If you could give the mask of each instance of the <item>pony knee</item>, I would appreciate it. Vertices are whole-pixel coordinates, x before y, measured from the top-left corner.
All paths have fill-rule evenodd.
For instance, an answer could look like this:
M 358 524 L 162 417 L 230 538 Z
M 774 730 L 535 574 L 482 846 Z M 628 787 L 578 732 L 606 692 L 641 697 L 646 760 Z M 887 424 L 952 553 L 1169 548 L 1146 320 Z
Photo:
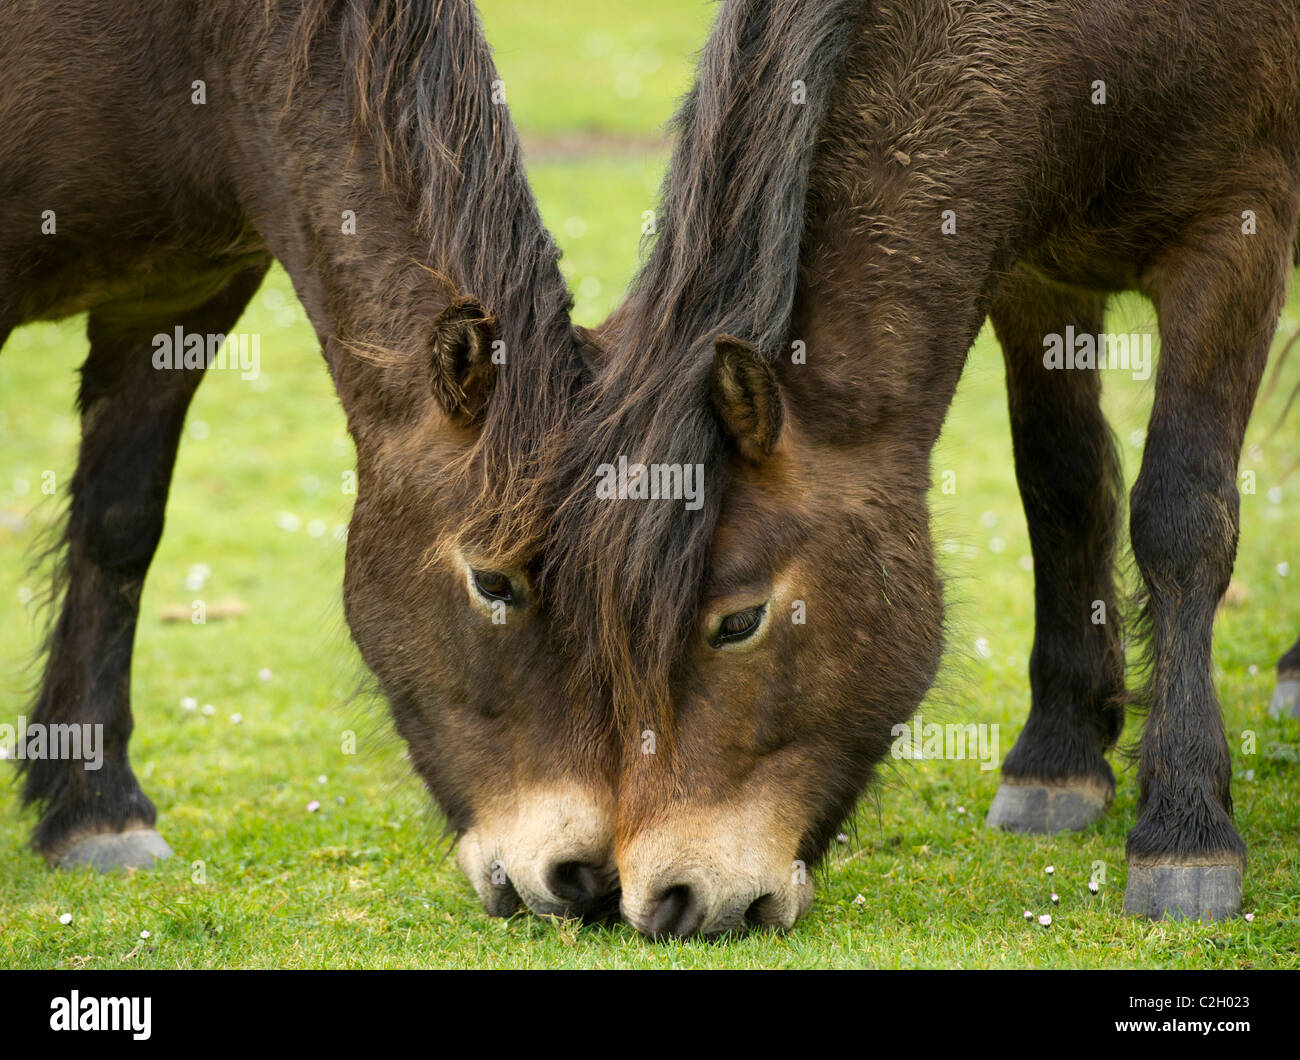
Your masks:
M 142 483 L 124 483 L 109 475 L 82 486 L 74 499 L 69 528 L 69 538 L 72 548 L 100 570 L 133 579 L 143 579 L 161 539 L 164 514 L 163 504 L 142 487 Z
M 1211 483 L 1163 468 L 1155 475 L 1141 475 L 1131 497 L 1130 533 L 1135 561 L 1153 595 L 1173 592 L 1180 596 L 1204 594 L 1213 607 L 1227 590 L 1235 558 L 1239 523 L 1239 495 L 1233 479 Z

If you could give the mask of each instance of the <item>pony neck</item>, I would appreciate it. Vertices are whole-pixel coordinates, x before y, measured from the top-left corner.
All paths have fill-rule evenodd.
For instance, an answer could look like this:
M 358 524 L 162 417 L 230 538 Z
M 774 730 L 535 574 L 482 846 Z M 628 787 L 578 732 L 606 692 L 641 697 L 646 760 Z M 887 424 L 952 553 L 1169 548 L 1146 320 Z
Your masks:
M 273 17 L 271 40 L 285 38 L 281 54 L 289 74 L 257 66 L 262 111 L 279 112 L 276 135 L 241 178 L 243 196 L 274 255 L 284 264 L 314 325 L 345 408 L 368 415 L 383 415 L 410 403 L 406 388 L 423 384 L 433 323 L 450 299 L 462 294 L 477 298 L 496 320 L 506 404 L 522 387 L 520 367 L 532 378 L 568 380 L 579 368 L 567 318 L 571 300 L 558 267 L 558 250 L 543 224 L 524 171 L 519 141 L 505 104 L 504 88 L 469 0 L 417 0 L 397 6 L 385 0 L 357 0 L 346 5 L 316 0 L 303 6 L 284 4 Z

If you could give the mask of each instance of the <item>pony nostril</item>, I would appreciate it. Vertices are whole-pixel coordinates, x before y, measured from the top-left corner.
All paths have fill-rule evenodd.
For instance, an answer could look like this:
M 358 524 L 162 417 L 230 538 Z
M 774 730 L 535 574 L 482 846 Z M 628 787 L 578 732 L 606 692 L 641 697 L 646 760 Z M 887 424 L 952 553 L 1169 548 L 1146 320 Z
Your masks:
M 779 921 L 779 913 L 775 896 L 771 894 L 764 894 L 751 903 L 746 911 L 744 919 L 747 926 L 754 928 L 764 928 Z
M 644 933 L 657 939 L 669 937 L 685 938 L 695 933 L 701 926 L 704 911 L 690 885 L 680 884 L 668 888 L 655 903 L 648 918 Z
M 580 912 L 588 910 L 604 892 L 600 876 L 595 866 L 582 861 L 566 861 L 552 865 L 546 876 L 546 884 L 552 894 Z
M 482 899 L 485 910 L 489 916 L 507 918 L 519 910 L 521 903 L 518 893 L 512 883 L 507 878 L 503 883 L 494 885 Z

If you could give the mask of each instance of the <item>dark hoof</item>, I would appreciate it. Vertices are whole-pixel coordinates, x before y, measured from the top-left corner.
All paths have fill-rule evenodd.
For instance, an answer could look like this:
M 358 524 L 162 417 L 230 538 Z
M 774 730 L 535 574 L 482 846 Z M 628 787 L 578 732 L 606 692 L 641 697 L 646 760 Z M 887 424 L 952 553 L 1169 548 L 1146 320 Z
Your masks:
M 1124 913 L 1157 919 L 1222 921 L 1240 913 L 1242 892 L 1242 871 L 1240 865 L 1223 863 L 1198 865 L 1163 864 L 1130 866 L 1124 901 Z
M 1023 833 L 1049 834 L 1082 829 L 1105 812 L 1113 794 L 1113 788 L 1097 780 L 1082 779 L 1055 784 L 1002 782 L 985 819 L 988 827 Z
M 1277 719 L 1285 717 L 1300 718 L 1300 674 L 1288 674 L 1280 675 L 1269 708 L 1270 717 Z
M 68 869 L 88 866 L 100 872 L 152 867 L 156 861 L 172 856 L 172 850 L 160 834 L 152 828 L 138 828 L 119 833 L 103 833 L 87 834 L 73 840 L 49 859 L 57 868 Z

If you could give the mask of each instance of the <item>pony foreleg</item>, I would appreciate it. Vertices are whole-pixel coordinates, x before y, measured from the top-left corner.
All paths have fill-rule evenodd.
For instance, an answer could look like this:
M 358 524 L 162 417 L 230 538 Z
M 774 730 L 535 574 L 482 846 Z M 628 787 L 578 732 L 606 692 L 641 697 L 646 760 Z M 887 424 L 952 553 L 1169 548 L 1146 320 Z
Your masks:
M 1150 269 L 1148 286 L 1156 305 L 1163 341 L 1152 412 L 1141 470 L 1131 495 L 1131 536 L 1134 554 L 1148 594 L 1151 664 L 1145 698 L 1150 708 L 1139 754 L 1140 813 L 1126 845 L 1129 868 L 1124 910 L 1149 917 L 1221 919 L 1239 912 L 1247 847 L 1231 822 L 1231 756 L 1211 675 L 1211 646 L 1215 612 L 1231 578 L 1239 531 L 1238 463 L 1244 435 L 1285 295 L 1296 216 L 1296 201 L 1267 185 L 1251 196 L 1244 180 L 1231 191 L 1232 207 L 1189 226 L 1184 243 Z M 1245 235 L 1234 212 L 1243 199 L 1259 204 L 1260 232 Z
M 42 807 L 33 838 L 34 847 L 58 866 L 90 865 L 100 870 L 145 866 L 172 852 L 154 828 L 155 810 L 131 771 L 126 750 L 133 727 L 129 687 L 133 642 L 143 581 L 162 533 L 164 510 L 176 453 L 189 403 L 204 373 L 203 368 L 156 370 L 151 337 L 180 325 L 189 333 L 224 333 L 233 325 L 262 278 L 264 267 L 239 272 L 216 296 L 189 310 L 128 308 L 95 309 L 89 318 L 90 353 L 84 365 L 79 399 L 83 436 L 73 481 L 61 579 L 67 588 L 48 646 L 49 656 L 30 723 L 44 731 L 83 734 L 77 754 L 44 754 L 24 758 L 24 801 Z
M 1124 715 L 1124 663 L 1119 634 L 1113 572 L 1122 481 L 1110 431 L 1100 405 L 1101 384 L 1096 372 L 1050 371 L 1043 364 L 1044 337 L 1074 328 L 1079 333 L 1098 334 L 1104 323 L 1105 296 L 1063 290 L 1020 268 L 1005 279 L 992 308 L 992 320 L 1004 353 L 1016 474 L 1024 506 L 1034 561 L 1035 629 L 1029 671 L 1032 699 L 1028 722 L 1002 766 L 1002 782 L 987 816 L 988 825 L 1018 832 L 1050 833 L 1082 828 L 1106 810 L 1114 791 L 1114 775 L 1105 757 L 1120 733 Z

